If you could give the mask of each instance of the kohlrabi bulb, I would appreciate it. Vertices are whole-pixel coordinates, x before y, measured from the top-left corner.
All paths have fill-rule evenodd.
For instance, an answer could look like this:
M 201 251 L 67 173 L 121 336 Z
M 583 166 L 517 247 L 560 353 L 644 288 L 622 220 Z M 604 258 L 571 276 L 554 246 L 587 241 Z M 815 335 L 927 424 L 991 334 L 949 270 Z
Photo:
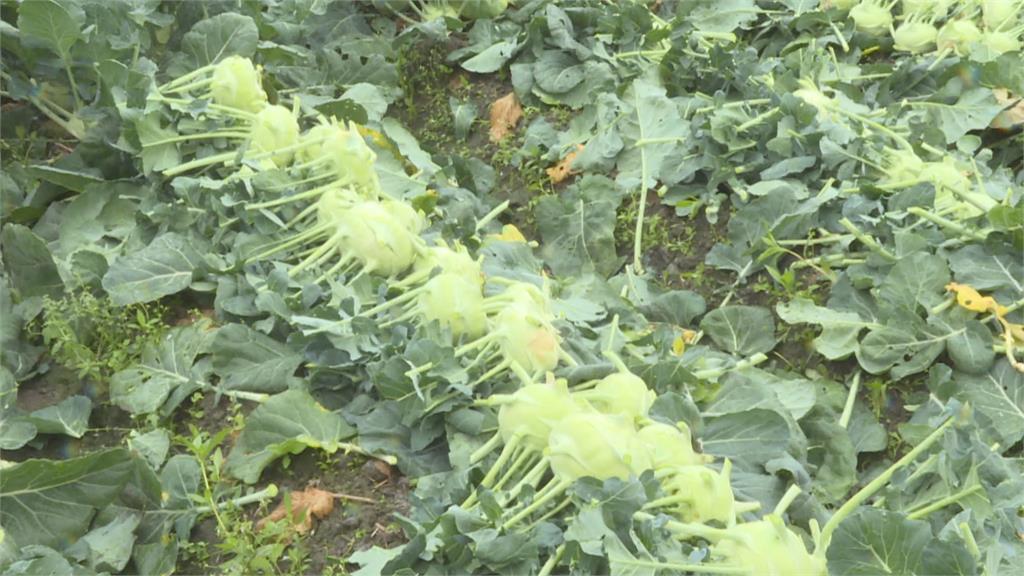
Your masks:
M 989 30 L 997 30 L 1014 28 L 1016 23 L 1015 21 L 1022 8 L 1022 3 L 1018 0 L 981 0 L 982 12 L 982 20 L 985 27 Z
M 557 366 L 561 351 L 559 334 L 545 314 L 536 310 L 532 305 L 521 303 L 514 303 L 503 308 L 494 318 L 492 329 L 500 335 L 500 345 L 503 356 L 508 360 L 516 363 L 530 373 L 551 371 Z
M 260 75 L 250 59 L 237 56 L 229 56 L 215 66 L 212 74 L 211 89 L 213 101 L 217 104 L 250 112 L 258 112 L 267 104 L 267 96 L 261 86 Z
M 252 123 L 251 130 L 251 142 L 254 151 L 258 153 L 270 153 L 296 145 L 299 140 L 299 128 L 298 123 L 293 113 L 285 107 L 275 105 L 264 107 L 256 116 Z M 282 167 L 290 163 L 294 154 L 293 150 L 272 155 L 273 164 L 278 167 Z
M 347 252 L 364 263 L 367 269 L 384 276 L 392 276 L 409 268 L 416 259 L 418 235 L 422 227 L 422 220 L 410 215 L 411 208 L 403 202 L 389 200 L 357 202 L 347 209 L 341 218 L 337 232 Z
M 730 537 L 724 538 L 712 547 L 712 556 L 721 558 L 723 566 L 735 567 L 744 570 L 743 574 L 751 576 L 829 576 L 824 556 L 810 554 L 799 536 L 786 527 L 781 518 L 770 514 L 764 519 L 752 522 L 743 523 L 730 527 Z
M 453 336 L 480 337 L 487 329 L 487 318 L 483 308 L 484 300 L 479 277 L 451 272 L 443 272 L 430 278 L 423 286 L 418 298 L 418 309 L 424 322 L 438 322 L 441 326 L 450 330 Z
M 553 473 L 560 481 L 572 481 L 584 477 L 592 477 L 602 480 L 614 477 L 625 480 L 631 475 L 637 475 L 651 468 L 650 459 L 637 437 L 636 431 L 627 419 L 598 413 L 577 412 L 569 415 L 554 426 L 549 437 L 547 453 Z
M 946 22 L 939 31 L 936 38 L 936 42 L 938 50 L 950 50 L 954 51 L 958 54 L 966 54 L 969 50 L 971 44 L 980 40 L 981 36 L 981 32 L 973 21 L 965 19 L 950 20 Z
M 601 379 L 595 387 L 582 393 L 583 397 L 600 412 L 608 414 L 618 414 L 633 420 L 640 418 L 646 418 L 649 410 L 657 396 L 653 391 L 649 389 L 643 379 L 629 372 L 615 372 Z
M 894 20 L 889 8 L 873 0 L 867 0 L 861 2 L 850 10 L 849 15 L 854 21 L 857 29 L 862 32 L 873 35 L 878 35 L 883 34 L 889 30 Z
M 680 423 L 679 427 L 657 422 L 652 422 L 642 427 L 638 433 L 639 440 L 644 445 L 650 456 L 653 469 L 657 470 L 687 466 L 701 465 L 707 463 L 712 458 L 696 453 L 692 447 L 692 440 L 689 429 L 684 423 Z
M 713 520 L 723 523 L 729 523 L 735 516 L 735 501 L 730 482 L 728 469 L 719 472 L 705 466 L 696 465 L 678 467 L 673 473 L 662 480 L 662 487 L 670 495 L 678 499 L 672 507 L 673 515 L 685 522 L 695 522 L 706 523 Z
M 517 436 L 529 447 L 539 451 L 547 447 L 552 428 L 566 418 L 582 409 L 572 398 L 564 381 L 557 381 L 552 384 L 533 384 L 522 387 L 513 394 L 510 402 L 501 404 L 498 415 L 498 429 L 505 443 Z
M 906 21 L 893 31 L 894 48 L 898 50 L 913 53 L 921 53 L 931 48 L 935 43 L 938 32 L 932 24 L 921 21 Z
M 982 33 L 980 43 L 997 56 L 1007 53 L 1021 51 L 1022 43 L 1019 35 L 1006 31 L 986 31 Z

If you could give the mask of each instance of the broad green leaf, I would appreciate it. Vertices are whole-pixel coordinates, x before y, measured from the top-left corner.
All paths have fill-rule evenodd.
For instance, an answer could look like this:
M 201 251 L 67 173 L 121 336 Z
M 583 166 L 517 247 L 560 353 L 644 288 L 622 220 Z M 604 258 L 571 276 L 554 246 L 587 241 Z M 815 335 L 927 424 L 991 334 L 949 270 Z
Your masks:
M 645 79 L 636 79 L 629 87 L 623 97 L 626 108 L 619 123 L 619 132 L 627 143 L 617 161 L 619 173 L 615 180 L 625 188 L 651 189 L 659 179 L 677 181 L 679 177 L 669 178 L 669 173 L 678 166 L 680 162 L 671 160 L 684 152 L 683 145 L 690 137 L 689 127 L 683 120 L 675 103 L 667 97 L 666 89 Z
M 985 374 L 993 364 L 996 355 L 993 349 L 993 333 L 977 319 L 969 318 L 966 311 L 959 309 L 955 309 L 941 316 L 935 316 L 928 318 L 929 325 L 936 327 L 941 331 L 937 336 L 947 334 L 953 334 L 946 342 L 946 350 L 957 370 L 973 374 Z
M 789 302 L 776 304 L 776 312 L 783 321 L 789 324 L 804 323 L 816 324 L 822 327 L 822 332 L 814 341 L 815 349 L 828 359 L 835 360 L 844 358 L 855 352 L 858 346 L 857 339 L 862 329 L 877 326 L 872 323 L 863 321 L 856 313 L 838 311 L 816 305 L 810 300 L 803 298 L 797 298 Z
M 972 244 L 949 254 L 949 262 L 958 283 L 969 285 L 977 290 L 986 292 L 995 291 L 998 299 L 1005 299 L 1004 306 L 1024 296 L 1024 264 L 1019 257 L 1019 253 L 1015 254 L 1011 248 L 1002 252 L 995 252 L 987 247 Z
M 536 214 L 538 225 L 543 241 L 542 253 L 547 263 L 556 274 L 576 276 L 585 271 L 593 271 L 602 276 L 606 277 L 614 273 L 619 266 L 620 260 L 616 254 L 614 232 L 616 220 L 616 212 L 625 192 L 612 181 L 602 176 L 588 175 L 568 188 L 558 196 L 545 196 L 539 202 Z
M 878 292 L 878 299 L 897 309 L 913 311 L 921 307 L 928 309 L 940 303 L 946 296 L 945 287 L 950 280 L 950 272 L 944 258 L 926 253 L 914 253 L 898 261 L 889 272 Z
M 145 248 L 137 252 L 128 254 L 115 261 L 103 278 L 102 284 L 115 304 L 124 305 L 153 301 L 188 288 L 192 284 L 194 271 L 202 265 L 202 257 L 195 247 L 195 243 L 176 233 L 170 232 L 157 237 Z
M 259 33 L 255 21 L 250 17 L 235 13 L 222 13 L 197 23 L 182 39 L 182 51 L 194 57 L 197 67 L 217 62 L 228 56 L 235 55 L 249 58 L 255 54 L 259 38 Z
M 202 472 L 198 462 L 194 456 L 187 454 L 177 454 L 169 459 L 160 473 L 160 482 L 163 490 L 168 495 L 164 505 L 167 509 L 179 509 L 195 507 L 191 497 L 197 493 L 202 481 Z
M 986 129 L 1004 107 L 995 98 L 991 88 L 985 87 L 977 87 L 964 92 L 954 105 L 935 102 L 921 102 L 916 105 L 926 106 L 933 120 L 942 131 L 948 145 L 956 142 L 969 131 Z
M 360 106 L 366 111 L 367 117 L 360 124 L 365 124 L 368 122 L 380 122 L 387 110 L 389 104 L 388 100 L 377 86 L 363 82 L 355 84 L 347 89 L 341 96 L 341 99 L 354 102 Z
M 0 241 L 2 245 L 4 266 L 10 278 L 11 285 L 22 299 L 37 296 L 45 296 L 58 297 L 63 291 L 63 284 L 50 251 L 42 240 L 28 228 L 17 224 L 7 224 L 3 229 Z
M 575 58 L 564 52 L 553 50 L 544 52 L 534 64 L 534 78 L 539 88 L 549 93 L 558 94 L 567 92 L 579 84 L 585 79 L 584 66 L 578 62 Z
M 498 71 L 509 59 L 515 51 L 517 47 L 516 41 L 514 40 L 503 40 L 496 43 L 461 64 L 462 68 L 468 71 L 480 74 L 488 74 Z
M 107 248 L 104 239 L 123 241 L 136 228 L 137 205 L 126 197 L 140 197 L 148 192 L 144 187 L 126 182 L 114 182 L 101 185 L 94 184 L 72 199 L 61 215 L 60 232 L 55 253 L 61 259 L 76 253 L 83 264 L 93 264 L 87 260 L 89 254 L 115 254 L 118 247 Z M 83 247 L 88 247 L 91 251 L 85 251 Z M 106 266 L 106 257 L 102 265 Z
M 36 410 L 29 415 L 29 419 L 39 433 L 50 434 L 62 434 L 81 439 L 88 427 L 88 422 L 92 407 L 92 402 L 88 397 L 75 395 L 64 399 L 57 404 Z
M 293 375 L 295 371 L 303 361 L 301 353 L 296 352 L 284 345 L 244 325 L 238 324 L 230 324 L 219 329 L 211 345 L 213 371 L 220 377 L 220 388 L 227 390 L 242 390 L 269 393 L 277 393 L 297 386 L 300 380 Z
M 107 524 L 92 530 L 81 538 L 73 547 L 74 551 L 82 550 L 86 563 L 95 570 L 119 572 L 125 568 L 131 558 L 132 549 L 136 539 L 135 530 L 141 520 L 141 516 L 134 514 L 122 514 Z
M 137 453 L 145 459 L 152 469 L 159 470 L 163 464 L 167 456 L 170 446 L 170 434 L 166 429 L 158 428 L 142 434 L 133 431 L 132 436 L 129 437 L 128 444 L 129 448 Z
M 139 362 L 134 366 L 116 373 L 111 379 L 110 390 L 111 401 L 121 408 L 133 414 L 147 414 L 163 408 L 165 415 L 174 409 L 179 403 L 204 385 L 209 377 L 210 369 L 208 362 L 196 362 L 198 356 L 207 353 L 214 334 L 208 331 L 204 323 L 172 328 L 159 343 L 150 345 L 145 349 Z
M 800 422 L 800 426 L 808 438 L 807 462 L 816 468 L 812 490 L 823 498 L 825 502 L 841 502 L 857 481 L 857 456 L 849 434 L 838 422 L 838 415 L 833 411 L 817 407 Z
M 933 536 L 928 522 L 907 519 L 903 514 L 870 507 L 862 507 L 840 523 L 833 536 L 827 551 L 829 573 L 835 576 L 875 576 L 882 574 L 897 576 L 938 576 L 975 575 L 974 565 L 959 538 L 955 541 L 940 541 Z M 962 562 L 961 556 L 966 556 L 968 561 Z
M 355 435 L 355 429 L 348 425 L 338 413 L 329 411 L 323 407 L 305 390 L 294 389 L 273 396 L 254 410 L 246 419 L 246 425 L 226 461 L 226 469 L 234 476 L 249 484 L 257 482 L 263 470 L 273 461 L 288 454 L 297 454 L 308 448 L 317 448 L 331 454 L 343 447 L 341 441 Z
M 655 576 L 659 571 L 660 562 L 645 549 L 642 545 L 638 546 L 638 555 L 633 554 L 621 541 L 616 534 L 611 533 L 603 539 L 604 551 L 608 558 L 610 574 L 614 576 Z M 682 567 L 677 565 L 670 568 L 681 572 Z
M 642 308 L 646 317 L 652 321 L 668 322 L 680 326 L 689 326 L 694 319 L 706 312 L 706 303 L 703 297 L 696 293 L 688 290 L 674 290 L 657 295 Z
M 28 172 L 36 177 L 66 189 L 81 193 L 90 185 L 104 183 L 104 179 L 94 174 L 82 171 L 78 171 L 46 165 L 36 165 L 28 167 Z
M 753 0 L 703 0 L 697 3 L 697 8 L 692 10 L 688 16 L 688 20 L 694 27 L 703 32 L 727 33 L 735 30 L 756 19 L 759 11 Z
M 748 466 L 760 465 L 784 453 L 789 443 L 790 435 L 788 425 L 783 417 L 771 410 L 755 409 L 746 411 L 704 418 L 704 433 L 700 441 L 704 451 L 719 457 L 728 458 Z
M 73 567 L 64 556 L 51 548 L 44 546 L 27 546 L 18 551 L 18 560 L 5 567 L 4 576 L 35 576 L 44 574 L 48 576 L 75 576 L 77 566 Z M 5 560 L 1 556 L 0 560 Z
M 80 538 L 86 531 L 96 512 L 109 504 L 120 492 L 134 464 L 128 451 L 122 448 L 114 448 L 67 460 L 57 461 L 32 459 L 5 468 L 0 476 L 0 518 L 6 534 L 20 546 L 40 545 L 61 547 Z
M 396 547 L 387 549 L 374 545 L 373 547 L 355 552 L 345 559 L 346 562 L 362 566 L 351 575 L 353 576 L 380 576 L 387 563 L 399 555 L 402 551 L 404 547 Z
M 728 306 L 712 310 L 701 321 L 700 328 L 710 336 L 718 346 L 731 353 L 746 356 L 770 351 L 776 344 L 774 320 L 769 310 L 764 307 L 745 306 Z
M 898 378 L 926 370 L 945 348 L 944 342 L 923 334 L 919 335 L 903 329 L 885 326 L 871 331 L 862 341 L 856 353 L 860 365 L 867 371 L 873 374 L 880 374 L 892 369 L 893 378 Z
M 986 375 L 955 374 L 955 381 L 961 390 L 957 396 L 969 401 L 980 415 L 997 434 L 1004 449 L 1008 448 L 1024 438 L 1024 375 L 1013 368 L 1006 359 L 1000 359 Z
M 176 131 L 162 126 L 162 115 L 158 112 L 153 112 L 134 121 L 135 129 L 142 147 L 141 156 L 144 173 L 149 174 L 178 166 L 181 162 L 181 157 L 176 144 L 172 142 L 159 144 L 155 143 L 179 136 Z
M 18 9 L 18 28 L 23 35 L 36 39 L 44 43 L 64 60 L 69 60 L 71 47 L 81 38 L 81 28 L 72 15 L 63 5 L 51 0 L 34 0 L 21 3 Z

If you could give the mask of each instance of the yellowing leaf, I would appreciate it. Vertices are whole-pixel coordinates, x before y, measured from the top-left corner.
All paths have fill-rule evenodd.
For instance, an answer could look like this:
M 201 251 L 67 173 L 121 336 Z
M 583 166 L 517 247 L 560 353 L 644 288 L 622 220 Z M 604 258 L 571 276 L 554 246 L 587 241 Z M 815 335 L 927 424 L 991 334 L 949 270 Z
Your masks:
M 494 101 L 491 106 L 490 111 L 490 129 L 489 134 L 491 142 L 498 142 L 505 138 L 517 124 L 523 115 L 522 109 L 516 98 L 514 93 L 510 92 L 509 94 Z
M 502 233 L 489 235 L 488 238 L 510 242 L 519 242 L 526 243 L 526 239 L 517 227 L 511 224 L 505 224 L 502 228 Z
M 953 291 L 956 295 L 957 302 L 961 307 L 974 312 L 991 312 L 999 316 L 1005 314 L 1006 308 L 1000 305 L 991 297 L 982 296 L 977 290 L 970 286 L 951 282 L 945 287 L 949 291 Z
M 553 184 L 557 184 L 563 181 L 571 175 L 580 172 L 572 168 L 572 164 L 579 153 L 585 147 L 581 144 L 577 144 L 576 149 L 570 152 L 559 162 L 554 166 L 545 170 Z

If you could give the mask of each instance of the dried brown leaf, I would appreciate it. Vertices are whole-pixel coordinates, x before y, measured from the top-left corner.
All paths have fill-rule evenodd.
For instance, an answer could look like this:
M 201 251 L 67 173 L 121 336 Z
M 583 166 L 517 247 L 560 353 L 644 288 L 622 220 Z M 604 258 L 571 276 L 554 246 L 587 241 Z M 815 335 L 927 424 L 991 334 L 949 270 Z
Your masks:
M 312 529 L 313 518 L 323 519 L 333 511 L 334 505 L 334 494 L 326 491 L 311 487 L 307 487 L 304 491 L 290 493 L 290 498 L 284 498 L 278 506 L 268 515 L 257 523 L 257 529 L 262 529 L 267 522 L 275 522 L 288 517 L 293 530 L 299 534 L 305 534 Z M 290 501 L 290 508 L 286 507 L 286 503 Z
M 999 113 L 991 123 L 991 127 L 1004 130 L 1010 130 L 1019 125 L 1024 124 L 1024 98 L 1011 94 L 1008 90 L 1001 88 L 997 88 L 993 90 L 993 94 L 1000 105 L 1007 106 L 1014 105 Z
M 559 184 L 571 175 L 580 172 L 572 168 L 572 164 L 581 150 L 585 147 L 578 143 L 576 149 L 567 154 L 559 163 L 546 170 L 552 184 Z
M 522 117 L 523 113 L 520 105 L 516 98 L 514 93 L 511 92 L 505 96 L 494 101 L 491 106 L 490 111 L 490 138 L 491 142 L 498 142 L 505 138 L 515 127 Z

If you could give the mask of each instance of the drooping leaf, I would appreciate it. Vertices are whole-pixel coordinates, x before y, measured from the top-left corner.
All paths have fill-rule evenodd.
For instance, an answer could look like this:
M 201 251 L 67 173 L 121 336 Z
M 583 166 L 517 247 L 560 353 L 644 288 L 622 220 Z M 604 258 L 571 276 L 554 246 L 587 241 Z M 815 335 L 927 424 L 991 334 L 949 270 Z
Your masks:
M 955 380 L 959 389 L 958 396 L 971 402 L 975 409 L 986 421 L 999 437 L 1001 445 L 1009 447 L 1024 438 L 1024 374 L 1016 370 L 1004 359 L 999 359 L 987 374 L 977 375 L 956 373 Z
M 774 320 L 769 310 L 761 307 L 745 306 L 728 306 L 715 309 L 704 316 L 700 326 L 717 344 L 728 352 L 745 356 L 770 351 L 776 344 Z
M 64 399 L 56 405 L 45 407 L 31 413 L 28 419 L 35 427 L 39 433 L 50 434 L 62 434 L 77 438 L 81 438 L 87 429 L 89 417 L 92 409 L 92 402 L 87 396 L 76 395 Z
M 238 324 L 231 324 L 219 328 L 210 346 L 213 370 L 220 378 L 220 388 L 227 390 L 242 390 L 267 393 L 276 393 L 297 386 L 300 380 L 294 376 L 295 371 L 303 361 L 302 355 L 282 344 L 244 325 Z
M 40 41 L 46 45 L 64 60 L 68 60 L 70 56 L 70 50 L 81 37 L 81 27 L 70 12 L 63 5 L 52 0 L 38 0 L 24 3 L 18 8 L 18 28 L 21 34 Z
M 339 414 L 326 409 L 304 390 L 294 389 L 273 396 L 258 407 L 247 418 L 246 425 L 226 461 L 226 469 L 234 476 L 249 484 L 257 482 L 262 472 L 271 462 L 287 454 L 297 454 L 308 448 L 317 448 L 331 454 L 341 448 L 342 441 L 355 435 L 355 429 L 348 425 Z
M 704 418 L 704 433 L 701 439 L 701 444 L 707 453 L 720 457 L 726 457 L 748 466 L 759 465 L 782 454 L 788 445 L 790 436 L 789 428 L 785 420 L 775 412 L 759 408 L 746 411 Z
M 822 326 L 822 332 L 814 341 L 815 349 L 828 359 L 835 360 L 845 358 L 857 350 L 859 333 L 865 328 L 873 326 L 873 323 L 863 321 L 856 313 L 838 311 L 816 305 L 808 299 L 798 298 L 788 302 L 776 305 L 776 311 L 781 319 L 789 324 L 802 323 L 816 324 Z
M 24 298 L 36 296 L 45 296 L 58 297 L 63 291 L 63 283 L 51 254 L 44 242 L 28 228 L 17 224 L 7 224 L 3 229 L 0 239 L 2 243 L 4 265 L 10 276 L 12 287 Z
M 986 129 L 1004 107 L 996 99 L 991 89 L 986 87 L 977 87 L 962 93 L 955 104 L 949 104 L 934 102 L 927 102 L 927 108 L 937 126 L 942 130 L 948 144 L 953 144 L 970 131 Z
M 619 259 L 615 251 L 615 214 L 625 192 L 612 181 L 602 176 L 588 175 L 569 187 L 557 197 L 549 196 L 543 197 L 538 205 L 537 221 L 544 242 L 542 250 L 545 260 L 556 274 L 578 276 L 583 271 L 592 270 L 603 276 L 611 275 L 619 266 Z
M 12 538 L 19 546 L 41 545 L 55 547 L 62 547 L 76 540 L 84 534 L 97 511 L 108 505 L 120 492 L 134 465 L 128 451 L 122 448 L 114 448 L 62 461 L 40 460 L 27 460 L 4 469 L 0 477 L 0 517 L 8 538 Z
M 207 324 L 198 323 L 187 326 L 172 328 L 159 342 L 146 347 L 139 362 L 134 366 L 116 373 L 111 377 L 110 390 L 111 400 L 118 406 L 133 414 L 147 414 L 163 408 L 165 415 L 171 411 L 194 391 L 202 387 L 209 377 L 210 371 L 209 362 L 197 362 L 197 358 L 208 351 L 214 333 L 207 330 Z
M 193 57 L 197 67 L 217 62 L 228 56 L 235 55 L 249 58 L 255 53 L 259 37 L 259 32 L 255 22 L 251 17 L 229 12 L 220 14 L 196 23 L 182 39 L 182 50 Z
M 115 304 L 123 305 L 154 301 L 162 297 L 179 292 L 189 287 L 193 280 L 193 274 L 202 264 L 202 257 L 196 248 L 195 243 L 176 233 L 170 232 L 157 237 L 143 250 L 123 256 L 113 263 L 103 278 L 102 284 Z
M 872 576 L 881 574 L 912 576 L 974 575 L 974 562 L 962 563 L 948 561 L 960 555 L 969 555 L 960 541 L 940 541 L 933 537 L 929 524 L 920 520 L 911 520 L 899 513 L 868 507 L 862 507 L 841 522 L 834 534 L 827 552 L 829 573 L 839 576 Z M 967 567 L 966 573 L 958 569 Z

